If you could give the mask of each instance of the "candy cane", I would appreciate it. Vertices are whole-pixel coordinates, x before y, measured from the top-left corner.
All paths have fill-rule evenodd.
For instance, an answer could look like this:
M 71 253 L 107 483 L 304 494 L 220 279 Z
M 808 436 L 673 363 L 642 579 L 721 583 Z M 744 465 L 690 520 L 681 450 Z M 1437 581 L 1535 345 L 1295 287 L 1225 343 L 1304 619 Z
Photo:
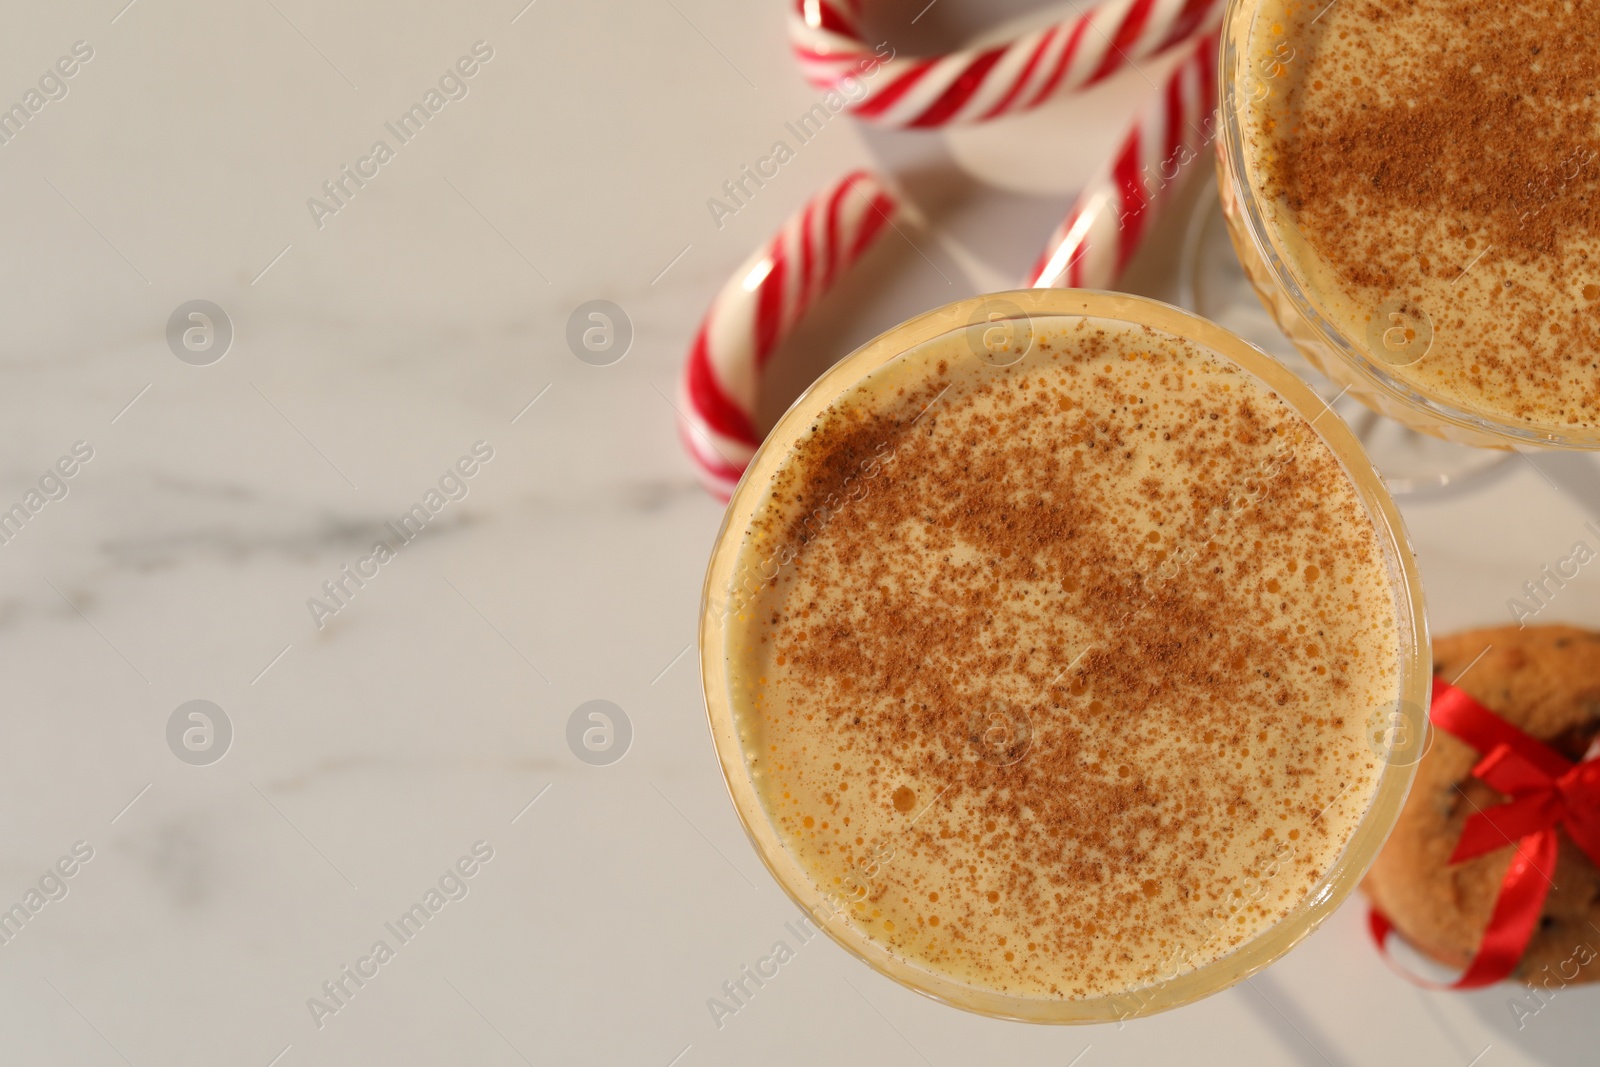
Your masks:
M 982 121 L 1035 107 L 1054 95 L 1089 86 L 1124 65 L 1159 53 L 1217 24 L 1225 0 L 1106 0 L 1091 10 L 1000 46 L 966 49 L 941 56 L 904 59 L 869 46 L 860 31 L 860 0 L 794 0 L 789 19 L 790 42 L 806 77 L 815 87 L 843 94 L 842 109 L 862 119 L 897 127 L 930 127 Z
M 726 501 L 761 440 L 754 424 L 758 378 L 768 358 L 808 309 L 882 234 L 898 208 L 898 200 L 878 178 L 866 171 L 856 171 L 816 195 L 731 277 L 711 304 L 696 337 L 682 378 L 680 434 L 708 491 Z
M 1168 202 L 1185 167 L 1203 154 L 1216 132 L 1218 36 L 1214 31 L 1197 39 L 1168 79 L 1159 98 L 1139 118 L 1111 162 L 1083 192 L 1051 238 L 1025 286 L 1112 289 L 1158 211 Z

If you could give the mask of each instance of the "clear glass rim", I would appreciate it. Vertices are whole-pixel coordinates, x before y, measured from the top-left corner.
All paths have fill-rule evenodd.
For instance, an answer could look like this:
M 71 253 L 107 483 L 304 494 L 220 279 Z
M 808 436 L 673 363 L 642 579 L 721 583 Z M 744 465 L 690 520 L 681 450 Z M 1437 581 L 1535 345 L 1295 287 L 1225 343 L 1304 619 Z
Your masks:
M 1317 302 L 1298 281 L 1268 219 L 1264 204 L 1248 177 L 1238 100 L 1243 99 L 1240 78 L 1249 59 L 1247 43 L 1253 17 L 1262 0 L 1230 0 L 1224 16 L 1219 67 L 1222 130 L 1218 151 L 1219 176 L 1225 203 L 1231 198 L 1238 211 L 1225 212 L 1236 236 L 1248 241 L 1289 303 L 1332 353 L 1371 389 L 1399 405 L 1422 413 L 1418 426 L 1444 424 L 1505 443 L 1503 447 L 1526 446 L 1580 450 L 1600 450 L 1600 428 L 1574 428 L 1561 425 L 1531 424 L 1481 411 L 1464 409 L 1397 379 L 1372 359 L 1358 339 L 1350 339 L 1325 316 Z
M 1311 389 L 1270 357 L 1221 327 L 1168 304 L 1126 294 L 1083 290 L 1031 289 L 969 298 L 918 316 L 873 339 L 836 364 L 797 399 L 761 445 L 732 496 L 716 540 L 702 592 L 699 651 L 709 725 L 725 784 L 745 832 L 767 869 L 796 905 L 840 946 L 882 974 L 910 988 L 958 1008 L 1001 1019 L 1056 1024 L 1118 1021 L 1178 1007 L 1227 988 L 1273 962 L 1314 930 L 1354 889 L 1391 832 L 1415 773 L 1415 762 L 1383 760 L 1373 801 L 1333 865 L 1288 916 L 1233 952 L 1187 973 L 1130 992 L 1085 999 L 1020 997 L 975 987 L 901 959 L 841 921 L 830 921 L 833 908 L 773 827 L 748 772 L 734 714 L 725 655 L 728 606 L 722 595 L 733 586 L 744 534 L 778 468 L 811 420 L 870 372 L 904 352 L 968 324 L 987 304 L 1002 300 L 1028 317 L 1089 316 L 1142 325 L 1193 341 L 1231 361 L 1263 382 L 1309 421 L 1326 407 Z M 1374 525 L 1389 566 L 1398 615 L 1401 710 L 1416 737 L 1424 736 L 1431 679 L 1431 659 L 1420 577 L 1398 508 L 1352 433 L 1339 418 L 1329 418 L 1311 427 L 1341 461 Z

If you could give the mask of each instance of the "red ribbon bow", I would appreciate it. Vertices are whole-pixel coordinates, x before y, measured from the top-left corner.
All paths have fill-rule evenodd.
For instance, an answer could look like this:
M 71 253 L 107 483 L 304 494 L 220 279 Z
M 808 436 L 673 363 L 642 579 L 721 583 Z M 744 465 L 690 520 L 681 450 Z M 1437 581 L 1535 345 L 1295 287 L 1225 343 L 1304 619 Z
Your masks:
M 1514 844 L 1518 851 L 1505 875 L 1480 947 L 1464 973 L 1453 983 L 1437 984 L 1406 975 L 1418 984 L 1441 989 L 1467 989 L 1488 985 L 1508 977 L 1516 968 L 1536 927 L 1549 889 L 1557 855 L 1558 826 L 1600 867 L 1600 759 L 1588 759 L 1576 764 L 1486 709 L 1461 690 L 1436 680 L 1429 718 L 1435 725 L 1485 753 L 1471 773 L 1512 799 L 1468 817 L 1450 863 L 1460 863 Z M 1381 952 L 1393 925 L 1376 908 L 1369 913 L 1369 926 Z

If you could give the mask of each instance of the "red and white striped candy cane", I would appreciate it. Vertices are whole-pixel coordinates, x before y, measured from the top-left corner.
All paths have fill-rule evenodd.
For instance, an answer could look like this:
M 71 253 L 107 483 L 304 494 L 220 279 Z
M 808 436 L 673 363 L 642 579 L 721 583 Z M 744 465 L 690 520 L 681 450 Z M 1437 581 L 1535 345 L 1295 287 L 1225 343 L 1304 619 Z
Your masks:
M 1159 210 L 1170 200 L 1184 170 L 1205 152 L 1216 131 L 1218 35 L 1213 31 L 1198 38 L 1165 83 L 1160 96 L 1138 119 L 1109 165 L 1086 187 L 1052 237 L 1025 284 L 1029 287 L 1112 289 Z
M 885 57 L 865 42 L 860 29 L 861 0 L 793 0 L 789 23 L 790 43 L 809 82 L 821 89 L 841 91 L 847 98 L 843 109 L 861 119 L 898 127 L 930 127 L 983 121 L 1037 106 L 1053 95 L 1089 86 L 1128 63 L 1155 55 L 1217 24 L 1225 0 L 1105 0 L 1091 10 L 999 46 L 967 49 L 936 57 Z
M 761 441 L 754 423 L 759 376 L 769 357 L 806 311 L 883 232 L 898 209 L 898 199 L 874 174 L 857 170 L 816 195 L 728 280 L 710 307 L 696 337 L 682 378 L 680 432 L 705 487 L 726 501 Z

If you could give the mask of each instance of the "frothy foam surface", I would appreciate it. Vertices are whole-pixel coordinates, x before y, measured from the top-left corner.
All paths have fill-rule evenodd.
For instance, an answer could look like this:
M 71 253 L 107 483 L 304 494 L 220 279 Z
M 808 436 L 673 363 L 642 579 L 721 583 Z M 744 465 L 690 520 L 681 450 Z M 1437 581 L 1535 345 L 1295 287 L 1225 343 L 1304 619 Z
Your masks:
M 1264 0 L 1253 13 L 1246 48 L 1249 74 L 1237 88 L 1248 179 L 1262 197 L 1282 250 L 1322 311 L 1357 347 L 1367 346 L 1391 375 L 1458 409 L 1541 428 L 1600 428 L 1600 5 L 1562 0 L 1309 0 Z
M 835 909 L 818 917 L 846 924 L 908 962 L 984 989 L 1020 996 L 1083 998 L 1129 991 L 1227 955 L 1295 908 L 1329 870 L 1371 802 L 1382 765 L 1367 724 L 1399 699 L 1398 607 L 1376 531 L 1340 464 L 1297 412 L 1239 368 L 1187 341 L 1104 319 L 1036 318 L 1033 351 L 1003 369 L 977 360 L 955 333 L 890 362 L 831 406 L 797 442 L 746 532 L 738 567 L 760 590 L 730 622 L 726 650 L 736 722 L 766 815 Z

